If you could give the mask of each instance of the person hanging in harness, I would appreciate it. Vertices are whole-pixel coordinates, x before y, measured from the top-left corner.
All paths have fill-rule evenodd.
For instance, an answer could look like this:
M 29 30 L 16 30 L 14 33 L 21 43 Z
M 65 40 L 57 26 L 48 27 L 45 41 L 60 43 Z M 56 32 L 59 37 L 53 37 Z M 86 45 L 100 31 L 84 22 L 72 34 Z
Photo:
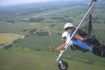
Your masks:
M 52 52 L 53 51 L 57 52 L 64 49 L 66 44 L 69 42 L 70 42 L 70 43 L 71 49 L 75 50 L 78 49 L 84 52 L 88 51 L 93 53 L 99 56 L 104 57 L 105 57 L 105 47 L 99 47 L 100 45 L 99 41 L 95 38 L 92 36 L 88 36 L 88 34 L 82 30 L 80 29 L 78 29 L 76 33 L 73 37 L 71 41 L 70 41 L 70 37 L 73 33 L 75 30 L 76 29 L 72 23 L 66 23 L 64 26 L 64 30 L 65 30 L 62 34 L 62 40 L 63 38 L 61 45 L 56 48 L 52 48 Z

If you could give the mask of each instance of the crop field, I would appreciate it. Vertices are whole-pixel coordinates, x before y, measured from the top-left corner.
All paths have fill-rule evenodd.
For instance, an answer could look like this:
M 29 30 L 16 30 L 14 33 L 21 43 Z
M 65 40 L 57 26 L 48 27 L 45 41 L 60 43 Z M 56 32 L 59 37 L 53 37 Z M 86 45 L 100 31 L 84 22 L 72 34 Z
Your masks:
M 55 3 L 47 3 L 27 5 L 22 5 L 15 7 L 15 6 L 11 8 L 12 7 L 2 10 L 2 12 L 0 8 L 0 43 L 3 43 L 17 40 L 18 38 L 19 40 L 15 42 L 14 42 L 7 48 L 0 48 L 0 70 L 58 70 L 57 64 L 56 63 L 56 59 L 58 55 L 58 53 L 52 52 L 50 48 L 48 47 L 58 47 L 62 40 L 61 37 L 63 31 L 64 31 L 63 27 L 65 23 L 70 22 L 72 22 L 76 27 L 78 23 L 79 24 L 86 12 L 88 7 L 84 4 L 70 3 L 59 3 L 53 2 Z M 86 53 L 79 51 L 78 50 L 74 51 L 69 48 L 68 48 L 67 52 L 63 55 L 64 59 L 67 61 L 69 65 L 69 69 L 67 70 L 105 70 L 105 58 L 99 57 L 93 54 L 88 52 Z M 93 20 L 92 18 L 94 32 L 92 32 L 92 34 L 95 33 L 97 39 L 104 44 L 105 44 L 105 8 L 103 7 L 104 3 L 102 6 L 100 5 L 96 7 L 93 13 Z M 22 38 L 24 38 L 25 39 L 20 39 Z
M 14 43 L 14 42 L 19 40 L 20 38 L 20 40 L 25 38 L 23 37 L 25 36 L 13 34 L 1 33 L 0 34 L 0 48 L 2 48 L 10 45 Z
M 15 24 L 5 23 L 0 23 L 0 33 L 8 33 L 20 35 L 26 35 L 28 33 L 24 31 L 30 30 L 31 26 L 30 25 L 26 23 L 22 23 L 16 22 Z
M 9 34 L 0 34 L 0 43 L 3 43 L 12 41 L 16 40 L 20 38 L 21 40 L 22 36 L 21 35 Z

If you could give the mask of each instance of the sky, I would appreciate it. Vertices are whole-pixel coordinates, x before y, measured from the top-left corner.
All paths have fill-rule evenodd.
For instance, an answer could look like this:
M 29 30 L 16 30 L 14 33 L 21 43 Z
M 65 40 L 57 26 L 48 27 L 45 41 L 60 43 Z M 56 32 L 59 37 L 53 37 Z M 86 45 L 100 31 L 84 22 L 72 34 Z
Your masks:
M 54 0 L 0 0 L 0 6 L 16 5 L 16 4 L 22 4 L 22 3 L 33 3 L 33 2 L 46 2 L 46 1 L 54 1 Z M 88 1 L 88 0 L 69 0 L 69 1 L 75 1 L 76 3 L 77 1 Z M 56 0 L 56 1 L 62 1 L 62 0 Z M 64 2 L 65 0 L 63 0 Z M 66 0 L 67 1 L 67 0 Z
M 14 5 L 19 4 L 26 3 L 39 2 L 52 1 L 54 0 L 0 0 L 0 6 L 1 6 Z

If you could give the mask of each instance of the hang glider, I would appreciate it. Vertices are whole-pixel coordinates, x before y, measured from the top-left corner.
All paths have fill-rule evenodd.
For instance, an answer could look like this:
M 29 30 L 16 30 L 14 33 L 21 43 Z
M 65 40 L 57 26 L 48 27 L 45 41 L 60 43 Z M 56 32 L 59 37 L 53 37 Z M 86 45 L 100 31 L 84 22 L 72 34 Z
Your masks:
M 93 48 L 93 53 L 99 56 L 105 57 L 105 50 L 104 51 L 101 49 L 103 49 L 105 49 L 105 48 L 104 46 L 104 48 L 103 47 L 104 45 L 99 42 L 96 38 L 97 37 L 92 36 L 92 28 L 93 30 L 92 25 L 92 15 L 95 4 L 97 0 L 91 0 L 91 3 L 86 13 L 81 21 L 75 29 L 70 37 L 70 39 L 69 43 L 66 44 L 64 50 L 61 50 L 59 55 L 57 59 L 56 60 L 57 63 L 60 70 L 67 70 L 68 66 L 67 62 L 63 60 L 62 61 L 62 56 L 66 50 L 67 50 L 70 45 L 70 42 L 76 33 L 79 29 L 80 26 L 82 25 L 86 18 L 88 18 L 88 29 L 87 33 L 90 38 L 90 40 L 89 38 L 87 42 L 92 43 L 94 45 L 100 46 L 101 47 L 97 47 Z

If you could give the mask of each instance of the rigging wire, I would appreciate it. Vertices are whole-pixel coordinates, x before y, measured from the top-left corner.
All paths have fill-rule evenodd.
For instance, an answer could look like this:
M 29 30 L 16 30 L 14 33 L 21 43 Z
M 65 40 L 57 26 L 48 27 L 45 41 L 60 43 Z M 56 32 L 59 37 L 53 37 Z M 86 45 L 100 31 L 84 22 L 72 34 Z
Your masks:
M 94 7 L 89 16 L 88 29 L 88 34 L 94 36 L 95 38 L 96 36 L 95 31 L 94 31 L 92 23 L 92 14 L 94 10 Z M 90 7 L 94 1 L 98 1 L 96 0 L 91 0 L 91 2 Z M 103 40 L 102 39 L 100 35 L 99 36 L 98 34 L 99 39 Z M 102 40 L 101 42 L 103 42 Z M 92 34 L 93 34 L 94 35 L 92 35 Z
M 85 27 L 84 25 L 85 30 L 89 36 L 93 36 L 96 37 L 95 30 L 94 32 L 92 21 L 92 14 L 94 10 L 94 6 L 90 12 L 89 11 L 89 15 L 85 20 Z M 91 0 L 90 7 L 92 6 L 93 2 L 97 1 L 95 0 Z
M 49 34 L 49 41 L 51 45 L 49 45 L 49 48 L 53 48 L 51 47 L 54 46 L 54 45 L 52 37 L 52 33 L 51 33 L 48 25 L 45 27 L 47 31 Z

